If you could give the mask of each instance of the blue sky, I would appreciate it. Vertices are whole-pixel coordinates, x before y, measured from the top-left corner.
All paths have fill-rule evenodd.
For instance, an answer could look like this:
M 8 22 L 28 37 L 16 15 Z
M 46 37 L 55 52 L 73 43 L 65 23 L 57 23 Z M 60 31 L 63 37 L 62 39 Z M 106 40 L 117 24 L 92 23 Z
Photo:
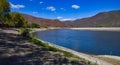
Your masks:
M 38 17 L 53 19 L 67 20 L 72 19 L 83 18 L 92 16 L 100 12 L 104 12 L 114 10 L 120 10 L 120 0 L 7 0 L 9 1 L 11 5 L 11 9 L 12 11 L 16 11 L 22 13 L 28 14 Z

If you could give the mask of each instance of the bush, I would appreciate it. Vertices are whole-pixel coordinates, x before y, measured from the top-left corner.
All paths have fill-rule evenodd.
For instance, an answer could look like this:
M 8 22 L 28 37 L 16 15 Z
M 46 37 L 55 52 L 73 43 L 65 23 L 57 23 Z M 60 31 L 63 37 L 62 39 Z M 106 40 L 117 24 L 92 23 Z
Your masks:
M 41 28 L 39 27 L 41 26 L 36 23 L 31 22 L 33 23 L 28 23 L 28 26 L 31 28 Z
M 30 35 L 30 29 L 24 28 L 20 28 L 19 30 L 21 35 L 24 37 L 28 38 L 32 37 Z
M 25 20 L 21 14 L 17 12 L 12 12 L 11 14 L 10 12 L 11 22 L 13 22 L 15 26 L 15 27 L 19 28 L 20 27 L 25 27 L 23 26 L 28 24 L 25 24 Z

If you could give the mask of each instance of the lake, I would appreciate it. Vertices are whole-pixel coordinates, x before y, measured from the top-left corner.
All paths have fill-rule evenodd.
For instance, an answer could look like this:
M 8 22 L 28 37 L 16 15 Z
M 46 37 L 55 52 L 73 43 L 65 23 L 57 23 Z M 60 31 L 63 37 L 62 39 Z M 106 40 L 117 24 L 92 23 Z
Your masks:
M 56 44 L 57 45 L 65 47 L 76 51 L 89 54 L 102 55 L 113 55 L 120 56 L 120 31 L 96 31 L 82 30 L 78 30 L 62 29 L 56 29 L 52 30 L 49 30 L 37 32 L 35 33 L 37 38 L 41 39 L 41 40 Z

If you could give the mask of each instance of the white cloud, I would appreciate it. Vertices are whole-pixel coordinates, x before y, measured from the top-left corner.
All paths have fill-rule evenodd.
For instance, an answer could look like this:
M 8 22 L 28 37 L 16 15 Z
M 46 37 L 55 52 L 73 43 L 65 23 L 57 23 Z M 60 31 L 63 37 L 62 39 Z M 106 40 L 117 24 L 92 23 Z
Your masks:
M 40 0 L 40 4 L 43 4 L 45 2 L 41 1 Z
M 77 9 L 81 8 L 80 7 L 79 5 L 72 5 L 72 8 Z
M 39 12 L 32 12 L 33 14 L 37 14 Z
M 61 21 L 66 21 L 71 20 L 71 21 L 76 19 L 70 18 L 63 18 L 65 19 L 61 19 Z
M 54 11 L 57 9 L 55 7 L 51 6 L 50 6 L 45 9 L 49 10 Z
M 11 8 L 18 9 L 26 7 L 23 5 L 17 4 L 17 5 L 10 3 Z
M 64 17 L 58 16 L 57 19 L 62 19 Z

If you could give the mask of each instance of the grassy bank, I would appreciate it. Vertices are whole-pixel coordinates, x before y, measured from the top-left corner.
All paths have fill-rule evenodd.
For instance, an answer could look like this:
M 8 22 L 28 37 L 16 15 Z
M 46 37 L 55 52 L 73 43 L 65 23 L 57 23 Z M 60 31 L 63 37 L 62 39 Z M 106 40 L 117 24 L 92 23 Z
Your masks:
M 61 53 L 63 56 L 75 58 L 82 59 L 83 61 L 83 58 L 78 58 L 80 57 L 75 56 L 72 54 L 68 52 L 64 51 L 61 50 L 54 47 L 49 46 L 49 44 L 41 42 L 42 41 L 35 39 L 37 38 L 31 38 L 27 39 L 31 42 L 32 42 L 37 45 L 41 46 L 48 50 L 48 51 L 57 52 Z
M 78 63 L 74 61 L 76 60 L 80 60 L 85 62 L 91 65 L 98 65 L 95 63 L 93 63 L 89 61 L 84 59 L 85 58 L 81 58 L 70 53 L 66 51 L 61 50 L 57 48 L 51 46 L 47 43 L 45 43 L 33 37 L 31 38 L 29 38 L 28 41 L 31 42 L 32 42 L 37 45 L 41 46 L 49 51 L 54 54 L 56 54 L 56 53 L 61 55 L 70 59 L 71 62 L 76 63 Z

